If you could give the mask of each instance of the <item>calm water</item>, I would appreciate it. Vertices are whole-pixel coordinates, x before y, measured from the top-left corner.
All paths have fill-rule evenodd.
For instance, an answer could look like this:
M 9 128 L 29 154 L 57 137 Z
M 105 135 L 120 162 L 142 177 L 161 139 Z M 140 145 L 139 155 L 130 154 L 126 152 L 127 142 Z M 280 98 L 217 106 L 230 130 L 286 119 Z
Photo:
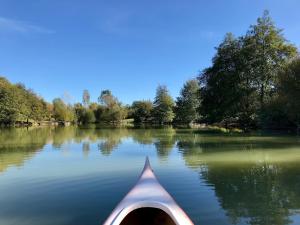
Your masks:
M 209 225 L 247 224 L 268 225 L 300 224 L 300 138 L 288 136 L 236 136 L 201 133 L 192 130 L 158 129 L 104 129 L 67 127 L 63 128 L 12 129 L 0 130 L 0 225 L 7 225 L 101 225 L 110 212 L 133 185 L 136 181 L 143 166 L 145 157 L 149 156 L 153 168 L 160 181 L 196 224 Z

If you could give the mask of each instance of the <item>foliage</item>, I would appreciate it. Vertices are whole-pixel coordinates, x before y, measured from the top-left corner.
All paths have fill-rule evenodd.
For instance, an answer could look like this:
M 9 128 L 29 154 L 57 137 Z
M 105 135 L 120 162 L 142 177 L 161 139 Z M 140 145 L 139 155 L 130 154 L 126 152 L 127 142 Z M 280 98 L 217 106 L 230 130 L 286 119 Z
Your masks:
M 110 90 L 103 90 L 100 95 L 98 99 L 99 103 L 101 104 L 102 108 L 99 108 L 98 115 L 98 121 L 103 122 L 119 122 L 124 119 L 126 118 L 127 112 L 126 108 L 122 106 L 122 105 L 115 96 L 113 96 Z
M 77 121 L 79 124 L 83 124 L 94 123 L 96 120 L 94 111 L 96 110 L 96 106 L 95 106 L 91 104 L 89 108 L 84 107 L 82 104 L 78 103 L 77 102 L 74 106 L 74 110 L 76 115 Z
M 73 108 L 70 106 L 65 104 L 60 98 L 57 98 L 53 100 L 53 115 L 56 121 L 67 122 L 74 122 L 76 118 L 75 115 Z
M 262 17 L 257 19 L 257 24 L 250 27 L 246 35 L 235 39 L 231 33 L 227 34 L 224 40 L 219 46 L 215 55 L 212 66 L 204 70 L 199 78 L 201 85 L 202 103 L 201 112 L 204 116 L 204 120 L 210 123 L 226 121 L 235 121 L 244 129 L 258 125 L 262 126 L 262 121 L 264 117 L 267 105 L 272 102 L 276 94 L 278 75 L 284 66 L 296 55 L 297 51 L 295 47 L 285 40 L 280 29 L 276 28 L 274 24 L 266 11 Z
M 18 114 L 18 108 L 16 99 L 14 97 L 14 88 L 5 78 L 1 77 L 0 80 L 0 119 L 1 123 L 10 124 L 8 123 L 13 123 L 17 120 Z
M 173 111 L 174 106 L 174 102 L 172 98 L 169 94 L 167 87 L 165 86 L 159 85 L 156 91 L 156 96 L 155 96 L 153 112 L 154 121 L 160 124 L 171 123 L 173 120 L 175 115 Z
M 134 101 L 132 104 L 132 108 L 131 106 L 132 112 L 132 117 L 134 118 L 134 122 L 138 123 L 149 122 L 150 122 L 151 118 L 151 114 L 153 109 L 153 103 L 150 101 L 145 101 L 141 100 L 143 101 Z
M 249 64 L 253 71 L 253 85 L 258 93 L 259 97 L 260 108 L 261 110 L 264 106 L 265 101 L 272 97 L 273 92 L 274 94 L 274 89 L 279 71 L 285 66 L 288 60 L 296 56 L 297 50 L 294 46 L 286 41 L 282 34 L 282 30 L 277 28 L 269 15 L 268 11 L 265 11 L 262 17 L 257 19 L 257 24 L 251 26 L 249 30 L 244 38 L 244 47 L 248 54 Z
M 96 120 L 94 112 L 90 109 L 86 109 L 84 112 L 82 119 L 82 122 L 83 124 L 94 123 Z
M 26 122 L 39 121 L 49 119 L 49 112 L 47 108 L 47 103 L 41 98 L 36 95 L 32 90 L 26 89 L 24 85 L 20 84 L 13 85 L 9 81 L 2 77 L 0 77 L 0 123 L 9 124 L 13 124 L 17 122 Z
M 103 122 L 103 115 L 105 114 L 103 114 L 105 110 L 105 107 L 101 105 L 97 105 L 97 107 L 94 111 L 96 122 L 99 123 Z
M 206 121 L 210 123 L 217 122 L 230 118 L 235 118 L 239 115 L 250 115 L 254 113 L 254 110 L 249 110 L 249 99 L 253 92 L 253 91 L 247 82 L 247 77 L 243 83 L 242 78 L 244 67 L 242 59 L 242 45 L 241 40 L 237 39 L 229 32 L 225 37 L 224 41 L 221 43 L 217 49 L 217 53 L 213 59 L 213 65 L 210 67 L 204 70 L 199 79 L 201 83 L 202 88 L 201 92 L 203 100 L 201 109 L 201 113 L 203 114 Z
M 75 103 L 73 107 L 76 117 L 78 123 L 82 123 L 83 121 L 84 114 L 86 109 L 81 103 Z
M 288 119 L 299 129 L 300 127 L 300 59 L 298 56 L 298 58 L 292 61 L 288 64 L 280 75 L 279 78 L 279 98 L 280 98 L 282 102 L 282 106 L 286 111 Z
M 199 116 L 200 98 L 200 88 L 197 80 L 193 79 L 194 80 L 190 80 L 185 83 L 176 102 L 175 113 L 176 114 L 175 121 L 181 123 L 188 124 L 199 119 L 200 115 Z

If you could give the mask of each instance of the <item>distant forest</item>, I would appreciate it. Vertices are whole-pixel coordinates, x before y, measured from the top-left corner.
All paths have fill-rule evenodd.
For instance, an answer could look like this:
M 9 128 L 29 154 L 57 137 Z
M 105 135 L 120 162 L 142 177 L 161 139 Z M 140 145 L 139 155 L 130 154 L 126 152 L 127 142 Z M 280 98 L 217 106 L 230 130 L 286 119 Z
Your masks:
M 223 40 L 217 48 L 210 67 L 206 68 L 194 79 L 187 81 L 183 86 L 178 97 L 174 100 L 170 95 L 166 86 L 161 85 L 157 87 L 155 100 L 138 100 L 129 105 L 124 105 L 108 90 L 101 91 L 97 102 L 91 102 L 89 91 L 84 89 L 82 103 L 68 104 L 60 98 L 53 99 L 53 103 L 49 103 L 22 84 L 12 84 L 5 77 L 0 77 L 0 124 L 6 125 L 27 124 L 37 124 L 41 122 L 86 124 L 91 123 L 120 123 L 126 119 L 130 119 L 139 124 L 216 124 L 227 128 L 234 127 L 245 130 L 252 129 L 292 129 L 300 131 L 300 60 L 298 48 L 285 39 L 281 29 L 277 28 L 266 10 L 262 17 L 258 18 L 256 24 L 250 26 L 245 35 L 236 38 L 232 33 L 227 33 Z

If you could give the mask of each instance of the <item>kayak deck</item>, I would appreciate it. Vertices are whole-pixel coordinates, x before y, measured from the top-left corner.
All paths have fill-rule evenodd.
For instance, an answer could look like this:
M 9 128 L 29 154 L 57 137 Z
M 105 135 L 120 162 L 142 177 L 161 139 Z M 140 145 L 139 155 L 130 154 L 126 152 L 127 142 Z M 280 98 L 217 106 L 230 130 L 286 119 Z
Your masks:
M 159 216 L 164 215 L 167 221 L 171 221 L 170 225 L 193 225 L 192 221 L 188 217 L 185 213 L 177 204 L 169 194 L 160 184 L 156 178 L 152 170 L 148 157 L 147 156 L 144 168 L 137 183 L 129 192 L 114 210 L 108 218 L 104 223 L 104 225 L 125 225 L 125 222 L 131 218 L 131 220 L 138 217 L 137 214 L 140 213 L 144 213 L 148 212 L 148 216 L 153 214 L 155 210 L 157 214 Z M 145 217 L 143 223 L 137 222 L 138 223 L 133 222 L 129 223 L 132 225 L 139 224 L 155 225 L 155 221 L 152 223 L 146 223 Z M 162 224 L 162 217 L 159 219 L 159 224 Z M 132 216 L 137 215 L 134 217 Z

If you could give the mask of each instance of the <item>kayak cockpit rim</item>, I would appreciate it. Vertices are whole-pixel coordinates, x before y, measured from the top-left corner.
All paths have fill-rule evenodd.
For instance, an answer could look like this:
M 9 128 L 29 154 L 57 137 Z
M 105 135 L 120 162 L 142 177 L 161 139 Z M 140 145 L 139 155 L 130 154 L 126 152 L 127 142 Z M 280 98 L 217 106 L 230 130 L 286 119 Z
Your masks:
M 133 204 L 129 207 L 125 208 L 122 209 L 116 217 L 114 221 L 112 221 L 111 225 L 117 225 L 121 224 L 124 219 L 132 212 L 138 209 L 146 208 L 150 208 L 162 210 L 164 212 L 169 216 L 176 225 L 181 225 L 176 222 L 176 219 L 172 213 L 169 209 L 169 208 L 160 203 L 156 202 L 147 202 L 143 201 L 145 202 L 139 202 L 135 204 Z
M 120 225 L 127 216 L 133 212 L 139 209 L 156 209 L 164 213 L 164 214 L 168 220 L 174 222 L 170 224 L 183 225 L 193 225 L 193 223 L 185 213 L 170 195 L 162 186 L 157 179 L 151 167 L 148 156 L 147 156 L 143 170 L 136 184 L 127 194 L 112 212 L 108 218 L 104 223 L 104 225 Z
M 144 208 L 139 208 L 134 210 L 127 215 L 122 221 L 120 225 L 134 225 L 143 224 L 162 225 L 160 224 L 167 225 L 177 225 L 174 221 L 167 213 L 160 209 L 143 207 Z

